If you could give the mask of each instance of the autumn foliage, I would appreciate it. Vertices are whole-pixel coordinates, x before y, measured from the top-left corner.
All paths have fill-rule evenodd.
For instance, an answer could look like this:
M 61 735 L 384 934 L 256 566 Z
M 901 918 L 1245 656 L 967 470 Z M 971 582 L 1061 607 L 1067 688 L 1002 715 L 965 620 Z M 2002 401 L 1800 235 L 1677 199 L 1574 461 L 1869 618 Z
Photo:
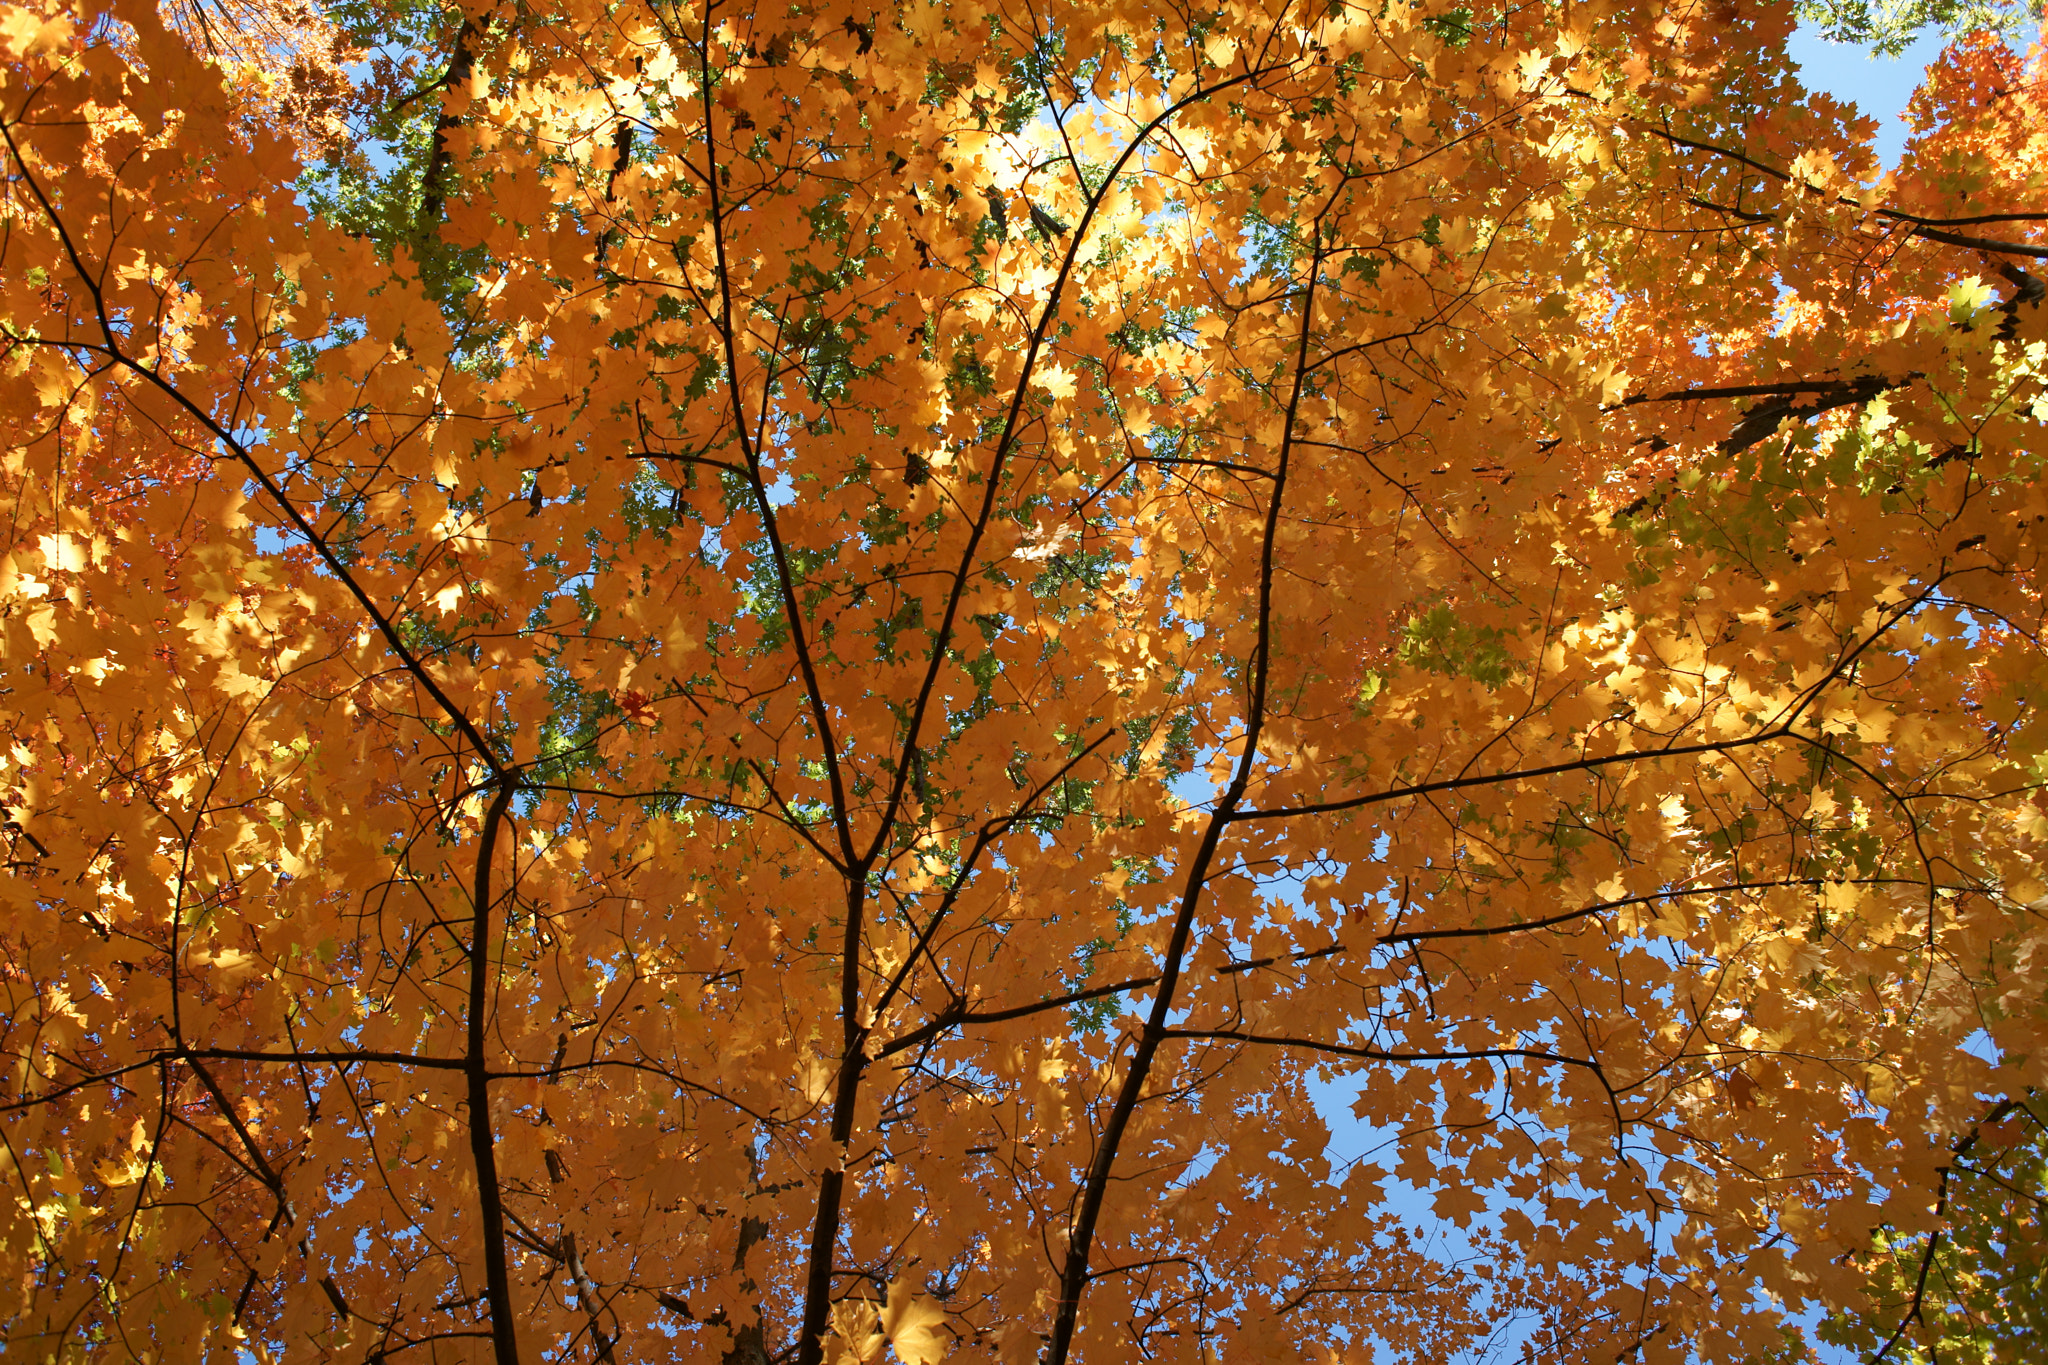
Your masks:
M 2044 619 L 2048 87 L 2041 64 L 1984 35 L 1959 42 L 1929 80 L 1900 170 L 1883 174 L 1852 111 L 1797 86 L 1787 6 L 1582 0 L 1535 3 L 597 3 L 333 6 L 39 0 L 0 8 L 0 679 L 0 889 L 0 1331 L 6 1360 L 932 1362 L 1757 1359 L 1802 1348 L 1788 1318 L 1860 1311 L 1895 1358 L 1942 1333 L 1901 1246 L 1939 1252 L 1947 1172 L 2048 1083 L 2048 671 Z

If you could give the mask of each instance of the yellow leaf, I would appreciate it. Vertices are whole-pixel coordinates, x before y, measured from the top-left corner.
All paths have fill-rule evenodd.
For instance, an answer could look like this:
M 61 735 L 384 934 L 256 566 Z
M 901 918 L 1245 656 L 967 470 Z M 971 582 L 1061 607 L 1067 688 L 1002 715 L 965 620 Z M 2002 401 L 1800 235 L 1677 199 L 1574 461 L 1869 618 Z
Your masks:
M 949 1335 L 942 1329 L 947 1317 L 943 1307 L 906 1283 L 901 1281 L 890 1285 L 881 1318 L 883 1332 L 900 1359 L 908 1365 L 936 1365 L 947 1354 Z
M 1043 389 L 1055 400 L 1071 399 L 1076 391 L 1076 381 L 1073 372 L 1061 366 L 1042 362 L 1034 368 L 1032 380 L 1035 385 Z

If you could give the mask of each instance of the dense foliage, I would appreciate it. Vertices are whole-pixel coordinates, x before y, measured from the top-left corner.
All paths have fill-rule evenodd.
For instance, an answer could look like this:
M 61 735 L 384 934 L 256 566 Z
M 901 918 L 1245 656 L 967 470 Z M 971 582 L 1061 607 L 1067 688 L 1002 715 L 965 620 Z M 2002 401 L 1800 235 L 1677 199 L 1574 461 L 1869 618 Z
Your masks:
M 2017 1175 L 2048 1059 L 2043 601 L 2048 78 L 1988 33 L 1960 39 L 1929 78 L 1901 169 L 1882 175 L 1864 122 L 1794 79 L 1788 6 L 1619 0 L 1478 4 L 555 1 L 553 5 L 37 0 L 0 7 L 0 707 L 7 872 L 0 884 L 0 1329 L 9 1359 L 938 1361 L 1741 1360 L 1806 1350 L 1789 1320 L 1895 1355 L 1963 1338 L 1978 1268 L 2037 1233 L 1984 1220 Z

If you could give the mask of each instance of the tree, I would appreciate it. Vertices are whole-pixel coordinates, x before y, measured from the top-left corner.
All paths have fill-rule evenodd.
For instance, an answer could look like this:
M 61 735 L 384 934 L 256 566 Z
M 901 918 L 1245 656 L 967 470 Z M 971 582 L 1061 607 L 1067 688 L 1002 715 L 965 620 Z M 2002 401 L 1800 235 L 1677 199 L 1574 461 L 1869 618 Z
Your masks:
M 1794 7 L 1801 21 L 1814 25 L 1830 41 L 1868 46 L 1878 56 L 1897 58 L 1928 29 L 1950 38 L 1981 30 L 1996 30 L 2010 37 L 2022 37 L 2031 29 L 2038 29 L 2044 12 L 2040 0 L 1876 0 L 1802 0 Z
M 2043 1256 L 2041 1210 L 2048 1197 L 2048 1157 L 2037 1097 L 2002 1101 L 1955 1143 L 1953 1158 L 1943 1175 L 1935 1210 L 1945 1222 L 1920 1236 L 1881 1233 L 1872 1249 L 1870 1299 L 1863 1311 L 1839 1314 L 1826 1325 L 1827 1340 L 1881 1356 L 1898 1353 L 1918 1360 L 2022 1361 L 2048 1325 L 2048 1269 Z
M 2043 1079 L 2042 764 L 2043 76 L 1989 37 L 1959 44 L 1923 94 L 1907 171 L 1880 178 L 1859 125 L 1791 81 L 1785 8 L 1565 5 L 562 5 L 392 10 L 392 32 L 431 34 L 345 116 L 413 139 L 394 162 L 337 162 L 302 196 L 307 141 L 260 87 L 180 40 L 148 3 L 8 7 L 4 144 L 6 905 L 4 1337 L 34 1358 L 939 1360 L 1445 1358 L 1497 1349 L 1568 1359 L 1741 1359 L 1779 1344 L 1784 1311 L 1857 1306 L 1877 1230 L 1936 1202 L 1959 1142 Z M 1398 1160 L 1333 1170 L 1313 1084 L 1334 1078 Z M 1422 1189 L 1463 1250 L 1418 1236 L 1387 1175 Z

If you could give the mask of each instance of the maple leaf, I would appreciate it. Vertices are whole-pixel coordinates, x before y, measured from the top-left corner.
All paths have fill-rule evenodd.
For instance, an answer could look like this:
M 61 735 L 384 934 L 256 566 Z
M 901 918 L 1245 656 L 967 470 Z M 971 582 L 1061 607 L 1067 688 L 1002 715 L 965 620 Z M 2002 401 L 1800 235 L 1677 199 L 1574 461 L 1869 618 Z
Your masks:
M 883 1331 L 899 1358 L 914 1365 L 933 1365 L 947 1354 L 949 1339 L 943 1328 L 946 1316 L 944 1309 L 935 1301 L 905 1286 L 891 1286 L 880 1319 Z
M 1059 365 L 1041 364 L 1033 374 L 1033 383 L 1056 400 L 1072 399 L 1077 390 L 1076 377 L 1072 371 Z

